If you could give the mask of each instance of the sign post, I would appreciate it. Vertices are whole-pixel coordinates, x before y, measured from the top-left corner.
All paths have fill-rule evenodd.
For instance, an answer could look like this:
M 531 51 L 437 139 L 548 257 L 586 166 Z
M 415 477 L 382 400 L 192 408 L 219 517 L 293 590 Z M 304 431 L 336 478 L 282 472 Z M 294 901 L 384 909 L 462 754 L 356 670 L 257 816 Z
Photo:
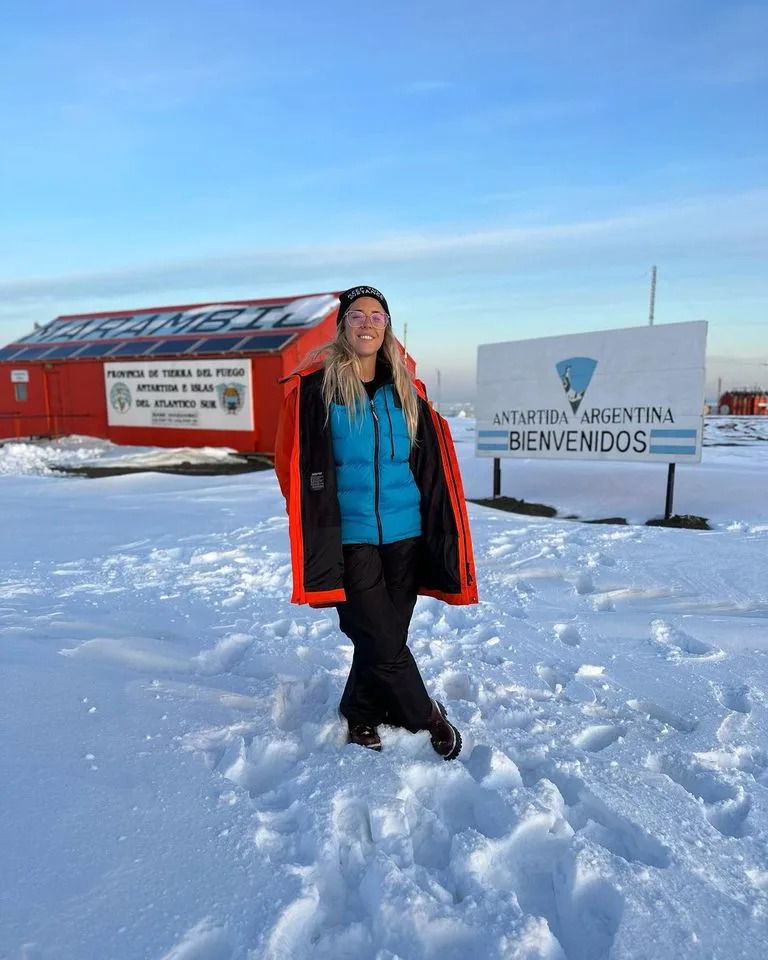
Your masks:
M 493 461 L 493 498 L 501 496 L 501 458 L 495 457 Z
M 665 520 L 669 520 L 672 515 L 674 491 L 675 474 L 676 466 L 675 462 L 668 464 L 667 486 L 665 506 Z

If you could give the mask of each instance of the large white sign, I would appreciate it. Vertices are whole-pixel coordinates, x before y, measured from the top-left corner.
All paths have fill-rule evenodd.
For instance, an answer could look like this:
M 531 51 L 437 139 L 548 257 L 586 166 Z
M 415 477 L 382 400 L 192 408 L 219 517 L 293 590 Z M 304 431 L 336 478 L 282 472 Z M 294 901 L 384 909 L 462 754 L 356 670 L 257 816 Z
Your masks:
M 104 367 L 108 422 L 110 426 L 153 427 L 205 430 L 233 430 L 244 431 L 253 429 L 253 411 L 250 362 L 246 360 L 218 358 L 209 360 L 143 361 L 106 363 Z
M 483 457 L 550 458 L 681 462 L 698 462 L 701 458 L 705 376 L 706 322 L 695 322 L 641 327 L 487 345 L 478 348 L 476 422 L 476 455 Z

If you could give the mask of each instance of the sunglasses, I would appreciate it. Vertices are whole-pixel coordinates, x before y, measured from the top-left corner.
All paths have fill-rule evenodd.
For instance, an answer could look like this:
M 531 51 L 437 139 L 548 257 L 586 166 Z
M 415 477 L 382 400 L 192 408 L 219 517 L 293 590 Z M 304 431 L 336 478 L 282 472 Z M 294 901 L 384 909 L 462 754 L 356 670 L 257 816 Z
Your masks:
M 343 316 L 350 327 L 358 327 L 363 325 L 367 319 L 376 327 L 384 327 L 389 323 L 390 318 L 386 313 L 377 311 L 370 314 L 367 314 L 361 310 L 350 310 Z

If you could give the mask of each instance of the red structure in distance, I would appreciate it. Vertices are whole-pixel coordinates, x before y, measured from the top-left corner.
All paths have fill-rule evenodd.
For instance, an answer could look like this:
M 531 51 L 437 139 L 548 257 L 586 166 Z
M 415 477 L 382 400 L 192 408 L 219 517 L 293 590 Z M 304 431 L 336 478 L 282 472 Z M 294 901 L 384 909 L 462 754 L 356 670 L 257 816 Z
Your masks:
M 334 291 L 306 296 L 184 305 L 60 317 L 0 350 L 0 438 L 51 437 L 78 434 L 104 438 L 121 445 L 159 446 L 226 447 L 242 452 L 272 455 L 283 389 L 279 381 L 293 371 L 308 352 L 335 336 L 338 296 Z

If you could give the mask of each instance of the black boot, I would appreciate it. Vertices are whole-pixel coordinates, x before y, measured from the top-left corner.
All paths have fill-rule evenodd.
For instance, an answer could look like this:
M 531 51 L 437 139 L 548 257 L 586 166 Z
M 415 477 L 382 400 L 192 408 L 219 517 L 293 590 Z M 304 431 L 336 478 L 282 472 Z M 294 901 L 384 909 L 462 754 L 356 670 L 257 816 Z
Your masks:
M 348 742 L 357 744 L 370 749 L 380 751 L 382 747 L 380 738 L 376 728 L 369 724 L 361 723 L 348 725 Z
M 447 711 L 440 701 L 432 700 L 433 707 L 427 728 L 430 734 L 431 742 L 435 751 L 447 761 L 457 758 L 462 748 L 462 738 L 457 728 L 447 720 Z

